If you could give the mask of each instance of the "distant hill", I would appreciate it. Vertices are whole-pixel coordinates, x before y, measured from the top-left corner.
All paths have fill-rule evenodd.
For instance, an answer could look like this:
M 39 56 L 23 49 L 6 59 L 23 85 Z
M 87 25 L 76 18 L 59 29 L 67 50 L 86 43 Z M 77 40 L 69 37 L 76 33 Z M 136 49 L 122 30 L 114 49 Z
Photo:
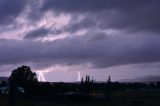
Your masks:
M 118 81 L 120 82 L 153 82 L 160 81 L 160 76 L 145 76 L 143 77 L 139 77 L 131 79 L 126 79 Z
M 0 81 L 4 81 L 8 82 L 8 77 L 0 77 Z

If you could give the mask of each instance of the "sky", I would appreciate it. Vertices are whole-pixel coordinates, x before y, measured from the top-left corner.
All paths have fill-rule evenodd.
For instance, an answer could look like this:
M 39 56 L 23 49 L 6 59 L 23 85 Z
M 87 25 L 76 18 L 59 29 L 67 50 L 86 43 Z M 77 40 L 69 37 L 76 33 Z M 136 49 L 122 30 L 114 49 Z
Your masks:
M 61 81 L 65 82 L 78 81 L 83 77 L 89 75 L 98 81 L 107 81 L 109 74 L 114 82 L 123 79 L 129 79 L 144 76 L 160 76 L 160 7 L 160 0 L 0 0 L 0 76 L 10 76 L 12 70 L 20 66 L 25 65 L 30 66 L 33 71 L 37 73 L 37 76 L 40 81 L 50 81 L 52 82 Z

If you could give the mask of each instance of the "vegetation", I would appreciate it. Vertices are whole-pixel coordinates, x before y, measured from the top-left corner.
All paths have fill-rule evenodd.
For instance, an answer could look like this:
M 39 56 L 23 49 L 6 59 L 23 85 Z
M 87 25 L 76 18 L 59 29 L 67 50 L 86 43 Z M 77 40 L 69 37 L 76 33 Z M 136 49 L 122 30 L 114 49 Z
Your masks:
M 9 98 L 10 99 L 6 98 L 2 95 L 0 95 L 0 105 L 1 105 L 5 106 L 8 102 L 7 101 L 9 100 L 10 106 L 22 106 L 31 106 L 41 106 L 58 105 L 56 106 L 63 105 L 71 105 L 72 102 L 75 106 L 80 106 L 79 102 L 83 104 L 80 105 L 91 105 L 93 106 L 106 105 L 111 106 L 109 105 L 115 106 L 118 104 L 126 105 L 130 106 L 131 105 L 142 105 L 146 106 L 149 104 L 155 105 L 158 104 L 160 105 L 160 102 L 158 102 L 160 99 L 160 82 L 142 83 L 126 83 L 112 82 L 111 79 L 110 75 L 107 82 L 101 83 L 94 82 L 92 78 L 92 81 L 89 75 L 84 78 L 86 79 L 82 78 L 81 82 L 73 83 L 64 83 L 60 82 L 55 83 L 49 82 L 38 82 L 37 77 L 37 75 L 27 66 L 22 66 L 12 71 L 12 73 L 10 77 L 9 78 L 9 89 L 10 93 Z M 25 91 L 23 95 L 18 95 L 20 94 L 16 91 L 17 87 L 22 87 Z M 4 82 L 3 81 L 0 85 L 1 86 L 5 86 L 8 84 Z
M 9 82 L 11 87 L 23 87 L 25 89 L 26 93 L 30 94 L 34 93 L 35 89 L 35 85 L 39 84 L 38 83 L 37 77 L 36 73 L 32 72 L 33 71 L 29 68 L 31 67 L 26 66 L 23 66 L 19 67 L 17 69 L 13 70 L 10 77 L 9 78 Z

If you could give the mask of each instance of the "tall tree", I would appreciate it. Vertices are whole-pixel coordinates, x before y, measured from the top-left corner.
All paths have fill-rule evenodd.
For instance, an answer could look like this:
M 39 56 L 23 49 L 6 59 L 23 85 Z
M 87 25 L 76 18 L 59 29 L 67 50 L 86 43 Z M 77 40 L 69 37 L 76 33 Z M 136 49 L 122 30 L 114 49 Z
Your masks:
M 37 78 L 36 73 L 32 72 L 30 68 L 31 67 L 26 66 L 22 66 L 20 67 L 16 68 L 18 69 L 13 70 L 10 77 L 9 78 L 9 96 L 10 94 L 9 98 L 10 96 L 9 101 L 9 106 L 15 106 L 16 104 L 16 87 L 20 86 L 24 88 L 27 94 L 28 92 L 32 93 L 32 89 L 34 88 L 34 84 L 37 84 L 34 82 L 38 82 Z
M 31 72 L 33 71 L 29 68 L 31 67 L 26 66 L 22 66 L 20 67 L 16 68 L 18 69 L 13 70 L 11 76 L 9 78 L 9 82 L 12 88 L 12 89 L 18 86 L 23 87 L 26 93 L 28 94 L 32 94 L 34 93 L 38 83 L 37 76 L 35 72 Z
M 13 81 L 17 84 L 16 85 L 20 86 L 24 86 L 25 83 L 30 82 L 37 82 L 38 80 L 37 81 L 37 76 L 35 72 L 31 72 L 33 71 L 29 68 L 31 67 L 26 66 L 23 66 L 19 67 L 17 69 L 13 70 L 11 76 L 10 75 L 9 80 Z

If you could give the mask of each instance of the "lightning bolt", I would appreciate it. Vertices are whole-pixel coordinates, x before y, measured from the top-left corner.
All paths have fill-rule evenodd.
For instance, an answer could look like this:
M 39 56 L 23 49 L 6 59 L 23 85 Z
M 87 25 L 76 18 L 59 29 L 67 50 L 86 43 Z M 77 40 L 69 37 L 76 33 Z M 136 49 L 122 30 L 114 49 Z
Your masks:
M 81 79 L 81 74 L 78 70 L 77 72 L 77 81 L 79 82 Z
M 62 69 L 67 72 L 68 72 L 68 68 L 64 67 L 66 68 L 63 68 L 59 66 L 53 66 L 55 67 L 50 67 L 46 69 L 40 70 L 38 70 L 36 71 L 38 75 L 38 81 L 40 81 L 45 82 L 46 80 L 45 75 L 46 73 L 58 70 L 62 70 Z M 69 72 L 69 76 L 67 76 L 67 79 L 70 79 L 71 75 L 73 75 L 77 74 L 76 77 L 77 75 L 77 79 L 76 79 L 79 83 L 81 81 L 81 77 L 82 77 L 80 72 L 79 71 L 75 71 L 73 74 L 73 72 Z
M 47 73 L 51 71 L 49 70 L 47 71 L 37 71 L 39 76 L 38 77 L 38 81 L 41 81 L 45 82 L 46 80 L 44 74 L 45 73 Z
M 37 72 L 39 73 L 38 81 L 39 80 L 40 81 L 44 81 L 42 82 L 46 81 L 46 80 L 42 71 Z

